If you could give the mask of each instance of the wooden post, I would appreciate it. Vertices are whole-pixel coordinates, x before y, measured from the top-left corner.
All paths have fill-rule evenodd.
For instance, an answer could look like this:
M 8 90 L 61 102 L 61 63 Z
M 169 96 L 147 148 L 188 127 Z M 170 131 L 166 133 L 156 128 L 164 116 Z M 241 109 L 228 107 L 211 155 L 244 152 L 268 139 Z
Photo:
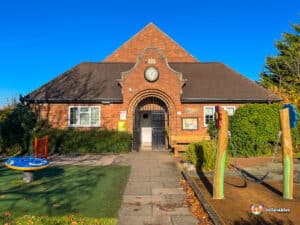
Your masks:
M 289 111 L 288 107 L 284 109 L 280 110 L 280 120 L 282 135 L 282 142 L 283 154 L 282 152 L 283 160 L 283 198 L 288 199 L 293 199 L 293 159 L 292 142 L 290 128 Z
M 226 151 L 228 143 L 228 116 L 227 111 L 223 110 L 222 111 L 222 115 L 221 126 L 218 132 L 218 139 L 217 148 L 216 159 L 214 175 L 213 186 L 213 198 L 216 199 L 223 199 L 224 197 L 224 178 L 226 155 Z

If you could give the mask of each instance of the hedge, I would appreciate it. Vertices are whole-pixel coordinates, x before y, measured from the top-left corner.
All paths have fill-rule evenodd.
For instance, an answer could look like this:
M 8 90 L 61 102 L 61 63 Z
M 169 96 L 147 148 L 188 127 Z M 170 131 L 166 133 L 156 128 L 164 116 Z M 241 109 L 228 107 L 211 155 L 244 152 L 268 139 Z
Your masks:
M 63 130 L 59 129 L 48 129 L 47 132 L 36 133 L 37 136 L 42 136 L 47 134 L 49 137 L 49 153 L 57 153 L 61 154 L 70 153 L 117 153 L 130 152 L 132 145 L 132 135 L 126 132 L 120 132 L 113 130 L 85 130 L 67 129 Z
M 204 171 L 208 171 L 213 170 L 215 166 L 216 156 L 217 146 L 217 142 L 214 140 L 204 140 L 196 143 L 192 143 L 188 145 L 188 149 L 186 152 L 186 160 L 192 163 L 193 164 L 198 168 L 199 168 Z M 226 168 L 229 164 L 229 160 L 227 156 L 226 159 Z
M 293 144 L 293 148 L 295 152 L 300 152 L 300 122 L 299 119 L 296 127 L 291 129 L 292 139 Z
M 232 119 L 231 125 L 232 143 L 235 149 L 236 156 L 252 156 L 267 155 L 271 154 L 273 147 L 276 142 L 279 130 L 280 130 L 279 112 L 282 106 L 278 104 L 246 104 L 236 110 L 235 114 Z
M 33 153 L 33 144 L 34 136 L 41 137 L 48 135 L 49 137 L 49 153 L 57 153 L 61 154 L 66 153 L 115 153 L 128 152 L 132 146 L 132 135 L 126 132 L 120 132 L 113 130 L 90 130 L 66 129 L 63 130 L 51 128 L 46 120 L 42 120 L 36 123 L 36 115 L 27 107 L 19 104 L 12 110 L 0 124 L 0 155 L 7 156 L 23 154 L 29 154 Z

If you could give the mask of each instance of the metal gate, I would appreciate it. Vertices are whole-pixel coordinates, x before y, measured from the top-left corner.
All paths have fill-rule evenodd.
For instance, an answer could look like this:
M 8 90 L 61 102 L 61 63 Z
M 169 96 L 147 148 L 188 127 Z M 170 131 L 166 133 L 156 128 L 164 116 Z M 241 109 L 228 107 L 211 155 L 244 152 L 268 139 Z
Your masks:
M 166 104 L 160 99 L 156 97 L 148 97 L 144 99 L 136 106 L 134 114 L 133 140 L 133 150 L 148 149 L 166 149 L 166 127 L 168 127 L 168 110 Z

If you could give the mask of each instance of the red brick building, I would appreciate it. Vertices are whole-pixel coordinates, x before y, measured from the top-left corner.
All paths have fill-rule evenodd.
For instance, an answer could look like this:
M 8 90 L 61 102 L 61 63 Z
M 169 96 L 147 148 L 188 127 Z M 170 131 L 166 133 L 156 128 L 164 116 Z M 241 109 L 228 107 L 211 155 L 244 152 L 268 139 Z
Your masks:
M 92 127 L 96 129 L 125 129 L 133 133 L 134 148 L 139 149 L 140 147 L 163 148 L 168 145 L 168 136 L 200 136 L 207 137 L 207 125 L 214 116 L 214 106 L 220 105 L 232 115 L 241 104 L 250 103 L 264 103 L 281 101 L 278 97 L 223 64 L 218 62 L 210 63 L 201 63 L 154 25 L 150 23 L 102 62 L 96 63 L 82 63 L 78 65 L 24 97 L 23 101 L 30 105 L 38 112 L 41 118 L 48 119 L 52 126 L 58 128 L 73 128 Z

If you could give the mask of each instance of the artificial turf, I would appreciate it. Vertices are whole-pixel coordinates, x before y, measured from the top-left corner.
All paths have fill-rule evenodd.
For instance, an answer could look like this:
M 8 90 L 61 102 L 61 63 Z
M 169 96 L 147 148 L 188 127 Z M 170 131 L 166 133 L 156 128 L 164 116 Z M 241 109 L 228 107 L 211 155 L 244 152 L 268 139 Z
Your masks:
M 0 168 L 0 215 L 9 212 L 15 216 L 31 215 L 36 216 L 47 216 L 52 217 L 71 215 L 98 218 L 116 218 L 122 201 L 122 197 L 128 178 L 130 171 L 130 167 L 126 166 L 114 166 L 102 167 L 80 166 L 50 167 L 40 171 L 35 171 L 35 180 L 28 184 L 24 183 L 22 179 L 23 173 L 19 171 L 14 171 L 2 166 Z

